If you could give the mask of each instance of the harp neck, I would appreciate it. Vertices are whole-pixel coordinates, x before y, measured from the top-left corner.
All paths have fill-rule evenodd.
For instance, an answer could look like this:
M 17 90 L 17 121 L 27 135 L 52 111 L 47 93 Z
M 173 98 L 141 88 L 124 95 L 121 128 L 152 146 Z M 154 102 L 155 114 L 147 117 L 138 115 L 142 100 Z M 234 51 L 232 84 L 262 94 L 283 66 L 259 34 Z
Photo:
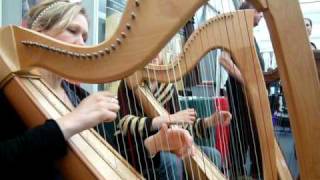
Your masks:
M 184 46 L 183 51 L 178 57 L 178 58 L 168 65 L 160 65 L 150 64 L 141 71 L 138 72 L 132 77 L 137 79 L 130 82 L 135 82 L 138 84 L 148 80 L 154 80 L 166 83 L 174 82 L 179 80 L 192 70 L 209 51 L 219 48 L 229 52 L 237 59 L 244 58 L 245 51 L 250 52 L 252 47 L 254 38 L 252 33 L 254 12 L 251 10 L 246 10 L 244 11 L 238 11 L 226 14 L 220 15 L 209 20 L 195 31 L 192 34 Z M 235 24 L 241 26 L 240 28 L 231 28 Z M 243 41 L 240 37 L 244 37 L 249 38 Z M 213 37 L 220 37 L 218 38 L 211 38 Z M 132 83 L 131 86 L 135 86 Z
M 87 47 L 81 47 L 67 44 L 22 28 L 11 26 L 1 29 L 1 63 L 4 65 L 0 75 L 0 81 L 13 72 L 26 71 L 33 67 L 42 67 L 47 69 L 69 79 L 77 80 L 89 83 L 109 82 L 123 78 L 133 72 L 136 68 L 144 65 L 157 54 L 157 53 L 175 33 L 193 14 L 200 6 L 206 2 L 205 0 L 149 1 L 141 1 L 129 0 L 124 14 L 117 30 L 113 36 L 107 41 L 95 46 Z

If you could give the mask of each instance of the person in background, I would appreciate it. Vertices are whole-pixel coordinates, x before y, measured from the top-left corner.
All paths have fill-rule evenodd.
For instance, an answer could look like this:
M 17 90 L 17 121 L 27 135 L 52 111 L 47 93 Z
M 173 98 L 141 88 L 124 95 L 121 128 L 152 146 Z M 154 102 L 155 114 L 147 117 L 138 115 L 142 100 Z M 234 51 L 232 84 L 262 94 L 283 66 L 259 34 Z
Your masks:
M 305 25 L 307 32 L 308 37 L 310 38 L 312 32 L 312 28 L 313 24 L 311 19 L 309 18 L 304 18 Z M 317 49 L 316 45 L 312 42 L 310 40 L 310 45 L 312 50 L 316 50 Z

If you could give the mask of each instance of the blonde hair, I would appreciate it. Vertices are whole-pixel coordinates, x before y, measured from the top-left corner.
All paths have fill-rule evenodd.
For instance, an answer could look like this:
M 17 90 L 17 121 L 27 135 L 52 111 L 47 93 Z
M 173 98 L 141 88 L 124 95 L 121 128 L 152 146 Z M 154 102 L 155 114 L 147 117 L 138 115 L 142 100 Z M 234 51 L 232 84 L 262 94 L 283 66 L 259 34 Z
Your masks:
M 85 16 L 87 19 L 87 15 L 85 10 L 82 6 L 81 3 L 76 2 L 74 3 L 67 0 L 44 0 L 35 6 L 29 11 L 28 16 L 27 24 L 28 28 L 38 31 L 44 31 L 49 30 L 53 27 L 57 28 L 56 29 L 56 33 L 59 33 L 63 31 L 71 22 L 77 15 L 81 14 Z

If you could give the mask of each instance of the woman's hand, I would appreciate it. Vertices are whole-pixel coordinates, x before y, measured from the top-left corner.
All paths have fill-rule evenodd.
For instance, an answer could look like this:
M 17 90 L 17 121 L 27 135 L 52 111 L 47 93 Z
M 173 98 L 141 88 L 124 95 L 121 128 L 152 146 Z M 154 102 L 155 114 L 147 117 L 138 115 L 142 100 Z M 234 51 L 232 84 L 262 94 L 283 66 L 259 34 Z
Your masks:
M 155 130 L 160 129 L 160 127 L 164 124 L 185 124 L 185 123 L 189 124 L 193 124 L 196 119 L 196 111 L 193 109 L 188 109 L 177 112 L 177 113 L 165 116 L 159 116 L 153 119 L 152 124 L 152 129 Z
M 229 125 L 231 121 L 232 116 L 230 112 L 228 111 L 218 111 L 214 113 L 210 116 L 211 117 L 206 118 L 204 124 L 206 129 L 207 128 L 212 127 L 217 125 L 220 124 L 224 126 Z
M 118 100 L 110 92 L 104 91 L 106 92 L 99 92 L 91 95 L 84 99 L 73 111 L 69 113 L 57 120 L 57 122 L 61 129 L 66 139 L 77 133 L 87 129 L 91 128 L 104 121 L 109 122 L 113 121 L 116 118 L 119 108 Z
M 161 151 L 168 151 L 173 153 L 177 155 L 178 157 L 182 158 L 191 155 L 193 155 L 194 152 L 193 147 L 193 139 L 189 132 L 187 130 L 180 128 L 176 127 L 167 129 L 169 127 L 165 124 L 163 124 L 162 128 L 154 135 L 147 138 L 144 143 L 147 149 L 151 155 L 154 155 Z
M 193 124 L 196 119 L 196 115 L 197 115 L 195 110 L 193 109 L 185 109 L 187 110 L 183 110 L 171 115 L 168 123 L 171 124 L 182 124 L 184 123 Z

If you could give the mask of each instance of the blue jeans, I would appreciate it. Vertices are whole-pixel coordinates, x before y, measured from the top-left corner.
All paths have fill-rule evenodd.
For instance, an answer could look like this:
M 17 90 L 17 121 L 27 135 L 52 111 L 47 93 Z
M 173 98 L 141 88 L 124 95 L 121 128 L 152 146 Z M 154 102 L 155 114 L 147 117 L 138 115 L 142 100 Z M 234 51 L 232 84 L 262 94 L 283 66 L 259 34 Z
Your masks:
M 182 159 L 178 158 L 175 154 L 168 152 L 160 152 L 160 164 L 157 169 L 154 170 L 156 177 L 154 178 L 161 180 L 181 180 L 186 179 L 185 176 L 185 171 Z M 204 146 L 200 146 L 201 149 L 209 158 L 220 170 L 221 168 L 221 156 L 219 152 L 219 151 L 212 147 Z M 154 179 L 153 175 L 150 179 Z
M 208 157 L 217 167 L 217 168 L 221 169 L 222 168 L 221 155 L 219 151 L 215 148 L 207 146 L 200 146 L 200 148 Z
M 167 180 L 182 180 L 184 176 L 183 173 L 184 173 L 183 168 L 184 168 L 182 159 L 178 158 L 175 154 L 168 152 L 164 151 L 160 152 L 160 159 L 159 164 L 155 164 L 153 165 L 158 168 L 153 169 L 151 168 L 142 170 L 143 176 L 147 179 Z
M 161 152 L 160 155 L 160 165 L 159 170 L 157 174 L 159 175 L 158 179 L 163 180 L 169 179 L 172 180 L 182 180 L 184 176 L 184 168 L 182 159 L 178 158 L 175 154 L 168 152 Z

